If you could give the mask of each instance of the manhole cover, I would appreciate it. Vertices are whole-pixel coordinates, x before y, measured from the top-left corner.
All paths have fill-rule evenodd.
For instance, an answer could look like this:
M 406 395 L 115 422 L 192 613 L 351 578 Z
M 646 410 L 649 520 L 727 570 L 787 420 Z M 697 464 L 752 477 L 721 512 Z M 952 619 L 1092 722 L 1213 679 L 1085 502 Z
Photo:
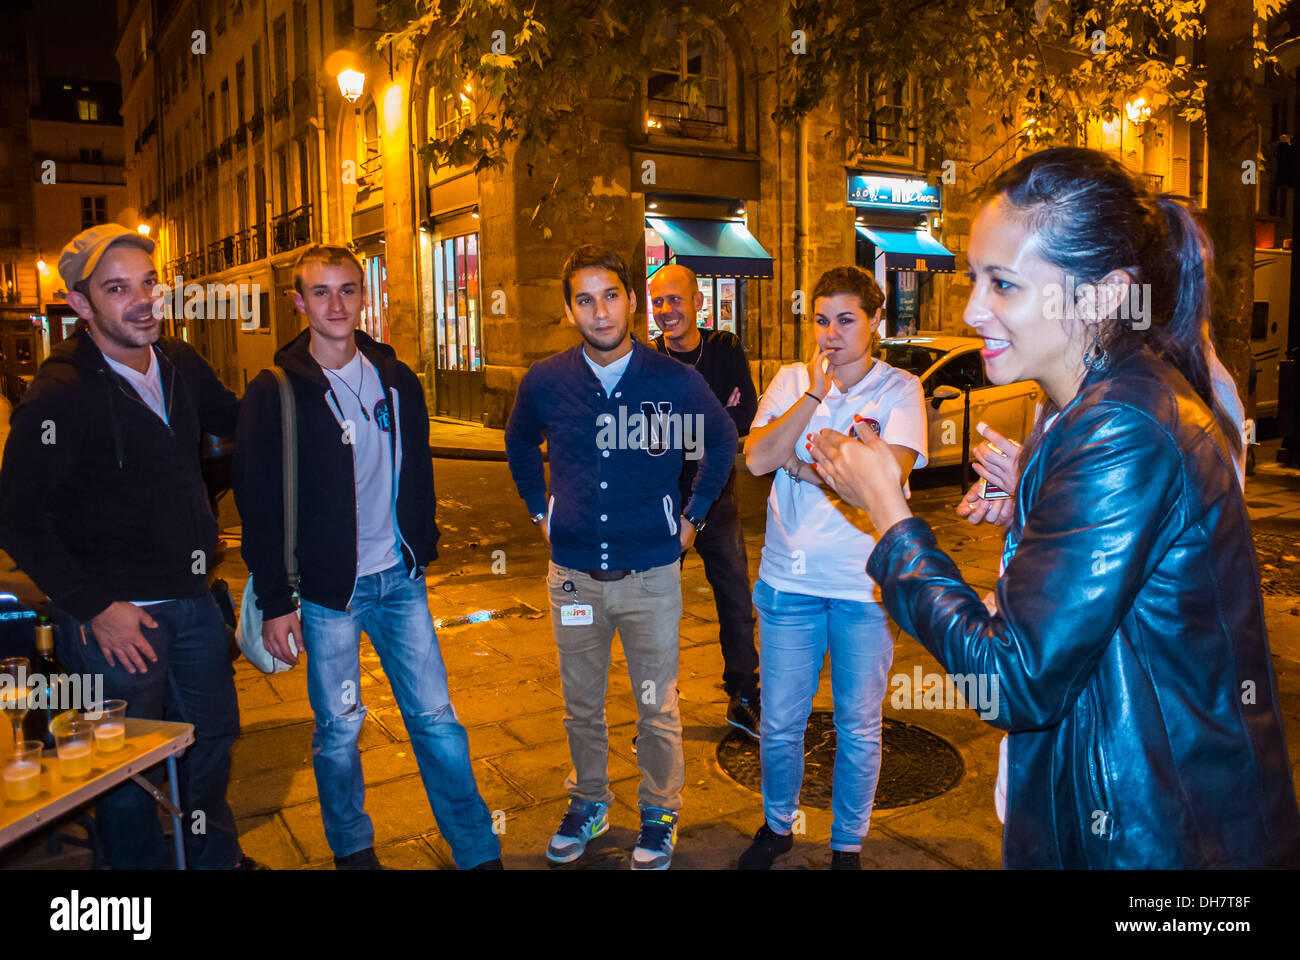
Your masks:
M 882 732 L 882 764 L 874 805 L 878 809 L 901 807 L 931 799 L 951 789 L 962 777 L 964 766 L 958 751 L 937 735 L 914 725 L 884 718 Z M 805 772 L 800 797 L 800 805 L 829 809 L 831 805 L 836 736 L 831 711 L 814 711 L 810 717 L 805 737 Z M 761 792 L 761 769 L 759 745 L 738 731 L 731 731 L 719 744 L 717 755 L 722 770 L 736 782 L 756 792 Z
M 1252 524 L 1253 533 L 1260 571 L 1262 593 L 1266 595 L 1300 595 L 1300 520 L 1289 518 L 1265 518 Z

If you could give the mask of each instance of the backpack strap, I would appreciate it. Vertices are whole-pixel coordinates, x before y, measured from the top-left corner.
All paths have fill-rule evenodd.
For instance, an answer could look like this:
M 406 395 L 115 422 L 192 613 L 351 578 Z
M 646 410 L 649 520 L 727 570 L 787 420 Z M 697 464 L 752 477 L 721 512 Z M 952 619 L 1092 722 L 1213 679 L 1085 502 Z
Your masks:
M 270 368 L 277 381 L 280 397 L 282 433 L 282 451 L 285 563 L 285 567 L 290 587 L 296 591 L 298 587 L 298 574 L 296 556 L 296 534 L 297 512 L 296 508 L 297 478 L 296 408 L 291 384 L 284 369 L 277 365 Z

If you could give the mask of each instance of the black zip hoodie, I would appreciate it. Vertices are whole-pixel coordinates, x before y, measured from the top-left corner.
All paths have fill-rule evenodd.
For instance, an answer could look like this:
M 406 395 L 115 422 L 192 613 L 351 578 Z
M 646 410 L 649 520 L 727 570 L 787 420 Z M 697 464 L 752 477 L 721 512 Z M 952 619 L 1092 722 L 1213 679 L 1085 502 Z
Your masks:
M 166 600 L 201 596 L 207 589 L 207 571 L 215 550 L 218 530 L 201 474 L 199 452 L 201 431 L 231 437 L 237 423 L 238 401 L 199 354 L 185 341 L 162 337 L 154 346 L 169 420 L 164 424 L 123 377 L 113 371 L 88 333 L 82 331 L 54 348 L 14 412 L 0 475 L 0 544 L 55 604 L 84 624 L 116 601 Z
M 310 330 L 304 330 L 275 354 L 275 363 L 287 372 L 295 397 L 298 442 L 297 555 L 302 599 L 336 610 L 348 609 L 355 585 L 357 562 L 357 506 L 353 454 L 330 396 L 330 382 L 309 350 Z M 282 443 L 279 388 L 272 373 L 265 369 L 249 384 L 241 405 L 234 466 L 234 491 L 243 526 L 242 553 L 253 579 L 258 605 L 267 620 L 289 613 L 295 608 L 284 562 Z M 395 464 L 399 464 L 396 480 L 396 509 L 402 559 L 413 577 L 437 556 L 436 505 L 426 402 L 419 380 L 389 346 L 355 330 L 355 345 L 374 366 L 394 411 L 397 429 L 391 434 Z

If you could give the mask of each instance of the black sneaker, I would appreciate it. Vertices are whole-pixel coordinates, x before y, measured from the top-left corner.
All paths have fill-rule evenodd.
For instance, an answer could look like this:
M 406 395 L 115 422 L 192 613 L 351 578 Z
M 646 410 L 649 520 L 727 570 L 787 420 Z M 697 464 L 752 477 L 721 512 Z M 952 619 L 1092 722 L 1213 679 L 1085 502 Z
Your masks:
M 741 870 L 770 870 L 776 857 L 789 851 L 793 848 L 793 837 L 789 834 L 782 835 L 774 833 L 765 822 L 758 830 L 750 847 L 740 856 L 737 867 Z
M 860 857 L 859 852 L 853 851 L 844 851 L 832 850 L 831 855 L 830 870 L 861 870 Z
M 479 864 L 469 869 L 472 870 L 504 870 L 503 864 L 500 858 L 496 858 Z
M 255 860 L 251 856 L 244 855 L 237 862 L 232 869 L 239 870 L 270 870 L 271 868 L 266 865 Z
M 737 696 L 732 698 L 726 713 L 726 719 L 727 723 L 739 729 L 756 741 L 760 741 L 761 700 L 757 695 L 749 698 Z
M 342 857 L 334 856 L 334 863 L 337 870 L 384 870 L 374 851 L 372 846 Z

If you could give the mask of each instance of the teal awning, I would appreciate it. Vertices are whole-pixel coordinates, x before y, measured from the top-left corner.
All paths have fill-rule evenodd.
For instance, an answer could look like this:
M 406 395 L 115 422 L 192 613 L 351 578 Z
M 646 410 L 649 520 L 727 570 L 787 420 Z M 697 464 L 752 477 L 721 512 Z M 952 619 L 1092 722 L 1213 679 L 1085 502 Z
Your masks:
M 955 272 L 955 256 L 929 234 L 923 231 L 897 230 L 857 225 L 856 231 L 878 248 L 877 256 L 883 254 L 886 259 L 886 270 L 926 271 L 931 272 Z
M 647 217 L 646 221 L 664 240 L 669 250 L 669 261 L 688 267 L 698 275 L 746 278 L 773 278 L 772 259 L 742 222 L 730 221 Z

